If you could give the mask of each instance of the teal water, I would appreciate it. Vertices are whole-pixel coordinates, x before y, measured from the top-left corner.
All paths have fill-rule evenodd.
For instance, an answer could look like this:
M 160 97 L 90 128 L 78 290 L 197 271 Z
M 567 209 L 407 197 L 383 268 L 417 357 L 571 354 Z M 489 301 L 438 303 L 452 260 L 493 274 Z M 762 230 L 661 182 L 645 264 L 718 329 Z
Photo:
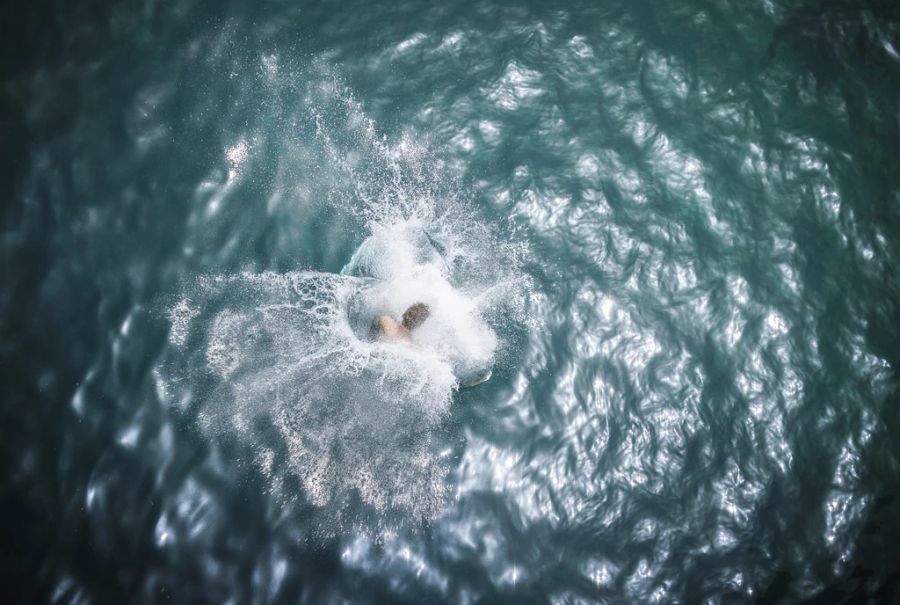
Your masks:
M 682 603 L 896 601 L 900 541 L 897 235 L 900 224 L 900 10 L 890 2 L 726 2 L 464 3 L 213 3 L 11 4 L 4 10 L 0 110 L 2 447 L 2 576 L 11 602 L 423 602 Z M 358 328 L 375 308 L 396 313 L 422 297 L 436 310 L 411 350 L 368 342 Z M 483 386 L 459 390 L 459 382 L 488 366 L 494 374 Z

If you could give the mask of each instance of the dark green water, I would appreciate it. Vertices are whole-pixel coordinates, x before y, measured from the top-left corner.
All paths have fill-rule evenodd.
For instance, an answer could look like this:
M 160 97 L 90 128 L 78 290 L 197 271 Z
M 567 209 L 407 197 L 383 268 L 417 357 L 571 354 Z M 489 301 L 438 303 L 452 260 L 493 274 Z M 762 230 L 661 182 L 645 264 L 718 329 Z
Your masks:
M 207 3 L 175 2 L 12 4 L 2 10 L 0 105 L 2 464 L 2 574 L 8 602 L 444 602 L 635 603 L 896 601 L 900 564 L 898 236 L 900 221 L 900 13 L 893 2 L 781 2 L 403 3 Z M 456 391 L 441 362 L 430 365 L 355 340 L 326 322 L 343 315 L 341 270 L 369 236 L 401 251 L 422 231 L 448 281 L 428 281 L 457 331 L 484 324 L 460 348 L 490 355 L 494 378 L 478 388 Z

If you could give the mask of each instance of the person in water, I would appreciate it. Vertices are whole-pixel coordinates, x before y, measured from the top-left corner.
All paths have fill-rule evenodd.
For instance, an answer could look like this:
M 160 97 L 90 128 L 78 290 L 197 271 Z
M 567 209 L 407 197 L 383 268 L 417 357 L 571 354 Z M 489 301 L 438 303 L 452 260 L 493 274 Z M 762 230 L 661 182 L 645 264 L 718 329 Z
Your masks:
M 392 341 L 411 342 L 411 331 L 420 326 L 430 316 L 430 310 L 427 305 L 420 302 L 412 305 L 404 312 L 400 324 L 388 315 L 377 315 L 371 325 L 370 333 L 374 338 Z
M 376 316 L 371 325 L 370 332 L 372 339 L 411 343 L 411 332 L 422 324 L 430 315 L 430 310 L 427 305 L 420 302 L 412 305 L 404 312 L 400 324 L 389 316 L 381 314 Z M 462 384 L 462 388 L 477 386 L 487 381 L 493 375 L 490 369 L 482 374 Z

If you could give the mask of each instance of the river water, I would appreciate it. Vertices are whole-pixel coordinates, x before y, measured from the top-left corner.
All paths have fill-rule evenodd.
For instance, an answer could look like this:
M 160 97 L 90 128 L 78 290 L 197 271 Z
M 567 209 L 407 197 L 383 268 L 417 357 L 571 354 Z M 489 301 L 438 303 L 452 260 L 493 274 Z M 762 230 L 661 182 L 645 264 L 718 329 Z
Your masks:
M 67 603 L 160 602 L 731 603 L 897 599 L 900 523 L 898 240 L 900 214 L 900 10 L 891 2 L 664 2 L 256 3 L 144 2 L 11 4 L 5 10 L 0 102 L 2 459 L 2 573 L 10 601 Z M 377 312 L 398 317 L 415 301 L 427 303 L 432 313 L 408 344 L 371 340 L 367 326 Z M 483 385 L 460 388 L 490 370 Z

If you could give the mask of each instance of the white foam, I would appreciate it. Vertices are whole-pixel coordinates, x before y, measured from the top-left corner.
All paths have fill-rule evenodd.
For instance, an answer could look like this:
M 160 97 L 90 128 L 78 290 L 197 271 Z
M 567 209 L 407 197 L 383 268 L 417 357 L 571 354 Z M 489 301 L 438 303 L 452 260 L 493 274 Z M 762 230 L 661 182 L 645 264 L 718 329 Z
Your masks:
M 210 276 L 198 279 L 170 309 L 172 354 L 163 373 L 173 402 L 198 401 L 198 424 L 214 440 L 219 434 L 235 437 L 252 448 L 254 465 L 271 478 L 271 491 L 314 504 L 327 514 L 322 518 L 342 517 L 355 496 L 374 511 L 401 511 L 413 520 L 433 518 L 442 511 L 451 490 L 447 484 L 448 460 L 439 437 L 459 385 L 490 370 L 504 345 L 496 330 L 504 320 L 517 317 L 524 282 L 519 274 L 516 246 L 500 240 L 492 226 L 482 223 L 422 140 L 406 133 L 393 142 L 378 134 L 375 124 L 339 83 L 332 81 L 309 90 L 316 133 L 312 144 L 332 171 L 327 181 L 334 189 L 322 198 L 338 212 L 359 222 L 367 230 L 341 274 L 311 271 Z M 399 321 L 405 309 L 419 301 L 430 307 L 430 317 L 412 333 L 412 343 L 372 341 L 368 329 L 376 314 L 387 314 Z M 226 154 L 233 171 L 250 169 L 249 144 L 237 145 Z M 288 476 L 298 477 L 303 490 L 290 492 Z
M 461 384 L 491 368 L 499 340 L 486 318 L 498 300 L 489 293 L 494 284 L 456 283 L 454 267 L 463 267 L 465 242 L 438 241 L 419 218 L 376 224 L 340 275 L 319 272 L 253 273 L 202 278 L 170 312 L 173 324 L 170 341 L 185 350 L 188 334 L 199 334 L 201 351 L 188 351 L 188 366 L 181 358 L 173 367 L 176 374 L 187 371 L 187 383 L 199 385 L 210 379 L 215 386 L 206 394 L 198 424 L 211 435 L 230 433 L 256 444 L 260 471 L 274 474 L 273 457 L 257 426 L 272 425 L 286 447 L 288 471 L 301 479 L 306 499 L 325 509 L 342 506 L 351 491 L 378 511 L 403 509 L 417 518 L 431 518 L 441 511 L 448 495 L 446 462 L 433 449 L 433 434 L 448 416 L 454 392 Z M 430 306 L 430 317 L 412 333 L 412 343 L 371 341 L 367 330 L 375 315 L 385 313 L 399 320 L 404 310 L 418 301 Z
M 212 314 L 177 312 L 180 323 L 172 338 L 173 344 L 184 344 L 185 321 L 199 320 L 205 328 L 204 365 L 196 373 L 214 377 L 218 386 L 201 413 L 200 424 L 211 433 L 230 432 L 251 437 L 258 422 L 273 424 L 287 447 L 290 470 L 300 477 L 309 500 L 324 508 L 352 491 L 378 510 L 402 508 L 424 518 L 439 511 L 445 497 L 445 465 L 431 450 L 431 434 L 446 417 L 459 380 L 491 367 L 498 337 L 481 316 L 483 298 L 455 287 L 447 260 L 425 234 L 419 220 L 377 225 L 355 254 L 342 275 L 313 272 L 245 274 L 200 280 L 190 298 L 198 307 L 218 309 Z M 432 315 L 412 333 L 412 343 L 369 341 L 366 331 L 376 313 L 387 313 L 399 319 L 404 309 L 418 301 L 429 305 Z M 271 470 L 271 459 L 263 470 Z

